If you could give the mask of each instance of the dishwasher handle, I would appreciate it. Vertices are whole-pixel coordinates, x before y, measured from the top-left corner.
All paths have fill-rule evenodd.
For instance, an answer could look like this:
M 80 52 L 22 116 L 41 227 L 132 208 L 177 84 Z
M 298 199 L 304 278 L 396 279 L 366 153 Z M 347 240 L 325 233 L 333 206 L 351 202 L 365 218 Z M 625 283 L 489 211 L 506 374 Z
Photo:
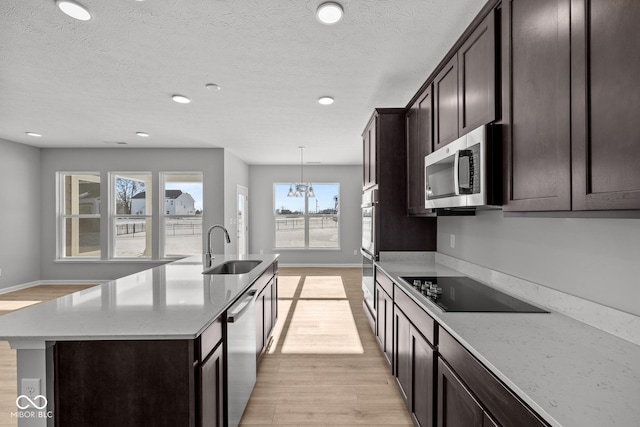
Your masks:
M 235 305 L 233 311 L 229 311 L 227 314 L 227 323 L 233 323 L 237 322 L 248 309 L 251 305 L 251 303 L 254 298 L 257 291 L 254 289 L 247 291 L 247 297 L 241 302 Z

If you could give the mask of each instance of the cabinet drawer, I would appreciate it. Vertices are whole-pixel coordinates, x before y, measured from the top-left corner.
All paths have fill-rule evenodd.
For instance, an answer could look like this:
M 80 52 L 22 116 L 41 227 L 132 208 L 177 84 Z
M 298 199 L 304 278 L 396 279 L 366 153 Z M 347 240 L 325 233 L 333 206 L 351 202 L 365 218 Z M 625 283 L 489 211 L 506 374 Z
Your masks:
M 389 296 L 393 297 L 393 283 L 391 279 L 383 272 L 380 269 L 376 268 L 375 280 L 380 287 L 384 289 Z
M 406 316 L 433 347 L 435 344 L 435 323 L 433 319 L 398 286 L 395 285 L 394 301 L 397 306 Z
M 203 361 L 207 356 L 217 345 L 222 339 L 222 318 L 218 317 L 196 340 L 195 343 L 196 346 L 195 353 L 196 360 Z
M 254 283 L 253 288 L 259 294 L 269 283 L 274 274 L 274 264 L 271 264 Z
M 503 426 L 537 427 L 549 425 L 543 421 L 496 377 L 490 372 L 470 353 L 464 347 L 442 328 L 440 328 L 438 349 L 441 355 L 447 362 L 497 422 Z

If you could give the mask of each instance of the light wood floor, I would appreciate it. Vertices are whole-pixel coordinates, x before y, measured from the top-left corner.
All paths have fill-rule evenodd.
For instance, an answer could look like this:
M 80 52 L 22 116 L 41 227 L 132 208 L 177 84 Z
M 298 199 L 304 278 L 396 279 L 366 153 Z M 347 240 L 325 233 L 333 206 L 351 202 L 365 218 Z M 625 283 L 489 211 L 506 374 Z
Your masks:
M 299 426 L 330 426 L 334 427 L 359 425 L 408 426 L 412 424 L 364 314 L 362 306 L 361 272 L 360 268 L 279 268 L 279 317 L 272 344 L 260 363 L 256 385 L 241 423 L 242 426 L 262 425 Z M 17 426 L 16 420 L 10 418 L 10 413 L 15 410 L 16 384 L 15 351 L 10 349 L 7 342 L 0 342 L 0 426 Z M 45 285 L 0 296 L 0 303 L 22 301 L 43 301 L 81 289 L 75 286 L 57 286 Z
M 0 426 L 17 426 L 17 422 L 16 418 L 11 418 L 10 414 L 17 410 L 15 402 L 17 396 L 16 359 L 16 352 L 10 348 L 8 342 L 4 341 L 0 341 Z M 40 285 L 17 291 L 4 294 L 0 294 L 0 315 L 2 315 L 38 303 L 56 298 L 90 287 L 95 285 Z
M 279 318 L 272 345 L 260 364 L 255 388 L 241 422 L 242 426 L 262 425 L 299 426 L 351 426 L 358 425 L 411 426 L 411 421 L 364 314 L 362 304 L 361 268 L 279 268 Z

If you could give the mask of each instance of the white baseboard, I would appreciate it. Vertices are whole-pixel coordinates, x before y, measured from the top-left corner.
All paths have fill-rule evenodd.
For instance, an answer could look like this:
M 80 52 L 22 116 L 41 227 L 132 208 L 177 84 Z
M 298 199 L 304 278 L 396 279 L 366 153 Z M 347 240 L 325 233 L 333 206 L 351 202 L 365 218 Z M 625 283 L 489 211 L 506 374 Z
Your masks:
M 20 290 L 29 288 L 34 286 L 47 285 L 72 285 L 101 284 L 109 281 L 107 280 L 40 280 L 38 281 L 29 282 L 5 288 L 0 289 L 0 295 Z

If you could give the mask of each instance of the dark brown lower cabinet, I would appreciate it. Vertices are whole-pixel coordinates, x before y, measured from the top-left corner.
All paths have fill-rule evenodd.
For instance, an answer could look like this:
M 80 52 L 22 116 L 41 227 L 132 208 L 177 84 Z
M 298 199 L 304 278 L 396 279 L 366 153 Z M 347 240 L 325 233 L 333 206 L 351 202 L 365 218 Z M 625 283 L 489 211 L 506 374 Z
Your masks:
M 432 427 L 434 423 L 434 363 L 435 351 L 428 342 L 397 306 L 394 309 L 395 331 L 395 345 L 394 350 L 395 378 L 409 412 L 415 425 L 422 427 Z
M 484 414 L 482 408 L 475 398 L 462 382 L 440 358 L 438 359 L 438 427 L 483 427 Z
M 438 348 L 440 356 L 438 363 L 438 427 L 483 425 L 488 426 L 495 424 L 505 427 L 540 427 L 548 425 L 465 348 L 443 328 L 439 328 L 439 341 Z M 480 406 L 481 410 L 478 422 L 474 407 L 473 402 Z M 454 414 L 456 405 L 465 408 L 462 414 Z M 459 417 L 464 417 L 463 424 L 458 423 Z M 461 403 L 453 403 L 459 399 Z
M 152 340 L 146 341 L 80 341 L 56 343 L 54 351 L 55 377 L 55 426 L 90 426 L 95 427 L 128 426 L 132 427 L 143 426 L 174 426 L 197 427 L 200 418 L 197 414 L 197 391 L 195 375 L 197 361 L 194 352 L 194 340 Z
M 375 332 L 376 338 L 389 366 L 392 366 L 393 356 L 393 299 L 377 284 L 375 289 L 376 297 L 376 330 Z
M 256 323 L 256 358 L 259 359 L 267 348 L 271 336 L 277 319 L 277 297 L 278 293 L 277 284 L 277 267 L 276 265 L 275 273 L 266 284 L 259 279 L 256 283 L 256 288 L 257 293 L 255 309 Z
M 199 387 L 199 416 L 200 414 L 199 426 L 204 427 L 220 427 L 224 426 L 224 396 L 223 361 L 224 355 L 222 342 L 218 346 L 197 369 L 198 373 Z

